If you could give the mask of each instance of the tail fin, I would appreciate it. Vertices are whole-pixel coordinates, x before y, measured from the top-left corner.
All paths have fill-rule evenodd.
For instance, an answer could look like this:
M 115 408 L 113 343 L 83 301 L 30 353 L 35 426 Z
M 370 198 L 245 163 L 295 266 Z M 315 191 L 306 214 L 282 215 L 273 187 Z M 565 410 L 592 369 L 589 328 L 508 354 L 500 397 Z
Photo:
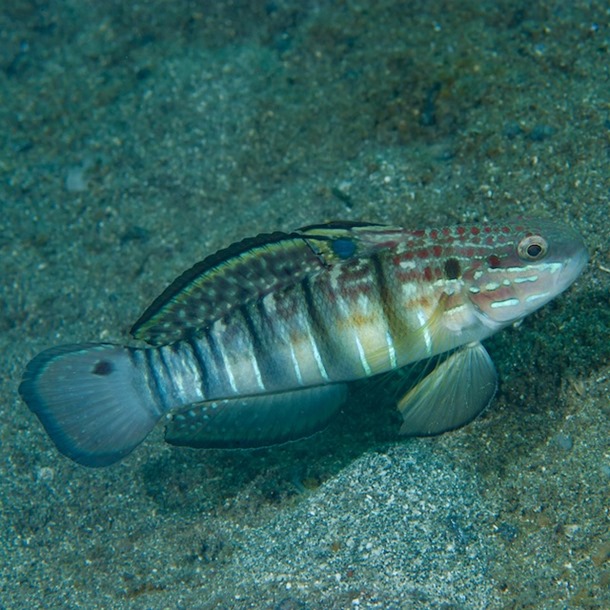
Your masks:
M 157 422 L 161 414 L 127 348 L 106 344 L 82 344 L 57 347 L 41 353 L 28 364 L 19 391 L 26 404 L 38 417 L 61 453 L 81 464 L 91 467 L 106 466 L 122 459 L 141 443 Z

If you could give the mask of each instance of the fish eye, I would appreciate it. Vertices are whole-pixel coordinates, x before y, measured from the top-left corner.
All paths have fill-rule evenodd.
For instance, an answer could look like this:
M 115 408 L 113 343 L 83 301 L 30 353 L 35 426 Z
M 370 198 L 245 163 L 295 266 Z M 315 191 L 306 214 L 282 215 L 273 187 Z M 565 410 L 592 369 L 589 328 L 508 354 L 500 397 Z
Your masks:
M 541 259 L 546 255 L 548 248 L 548 243 L 541 235 L 532 235 L 526 237 L 519 242 L 517 249 L 518 254 L 521 259 L 533 261 Z

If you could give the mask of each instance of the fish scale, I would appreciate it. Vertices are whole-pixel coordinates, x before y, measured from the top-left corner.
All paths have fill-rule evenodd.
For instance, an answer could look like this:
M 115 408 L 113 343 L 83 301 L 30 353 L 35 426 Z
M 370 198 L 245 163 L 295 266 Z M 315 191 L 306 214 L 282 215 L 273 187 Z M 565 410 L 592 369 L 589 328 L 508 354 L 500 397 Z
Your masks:
M 167 416 L 166 440 L 172 444 L 199 447 L 253 447 L 303 438 L 322 428 L 345 401 L 350 382 L 380 374 L 403 376 L 402 369 L 415 362 L 442 356 L 431 372 L 404 393 L 397 406 L 402 418 L 401 435 L 437 434 L 467 424 L 491 402 L 497 383 L 496 371 L 481 341 L 509 324 L 517 322 L 567 288 L 581 272 L 588 258 L 582 239 L 571 228 L 550 220 L 520 219 L 504 223 L 415 230 L 365 223 L 336 222 L 246 239 L 205 259 L 183 274 L 158 297 L 134 325 L 132 335 L 151 344 L 150 348 L 87 344 L 55 347 L 40 354 L 28 364 L 20 388 L 21 396 L 40 420 L 61 452 L 81 464 L 96 467 L 114 463 L 133 451 L 162 417 Z

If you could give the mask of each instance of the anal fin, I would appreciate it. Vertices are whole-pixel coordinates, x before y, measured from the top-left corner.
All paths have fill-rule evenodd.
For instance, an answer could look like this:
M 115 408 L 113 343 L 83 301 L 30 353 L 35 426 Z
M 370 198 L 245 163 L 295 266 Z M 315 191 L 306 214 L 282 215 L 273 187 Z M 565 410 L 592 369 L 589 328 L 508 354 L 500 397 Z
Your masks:
M 268 446 L 306 437 L 322 429 L 346 399 L 347 389 L 346 384 L 333 384 L 279 393 L 211 401 L 194 404 L 176 413 L 167 425 L 165 438 L 170 444 L 202 448 L 250 448 Z
M 497 387 L 497 374 L 492 361 L 484 347 L 479 343 L 471 343 L 454 352 L 438 364 L 435 369 L 414 386 L 399 402 L 398 408 L 403 418 L 400 434 L 411 436 L 422 436 L 439 434 L 462 426 L 468 423 L 487 407 L 494 395 Z

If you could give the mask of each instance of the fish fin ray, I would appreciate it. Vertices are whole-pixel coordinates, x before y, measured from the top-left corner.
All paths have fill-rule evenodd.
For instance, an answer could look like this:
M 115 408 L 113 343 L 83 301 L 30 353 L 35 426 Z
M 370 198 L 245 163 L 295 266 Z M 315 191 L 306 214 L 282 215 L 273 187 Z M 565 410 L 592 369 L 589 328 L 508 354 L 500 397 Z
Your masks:
M 469 344 L 459 349 L 440 361 L 432 372 L 427 375 L 405 394 L 398 404 L 398 408 L 403 418 L 400 434 L 411 436 L 422 436 L 439 434 L 463 426 L 472 420 L 490 404 L 497 387 L 497 374 L 492 361 L 484 347 L 479 342 Z
M 267 446 L 307 437 L 322 429 L 343 403 L 347 394 L 347 386 L 343 383 L 265 395 L 242 397 L 198 403 L 176 413 L 166 427 L 166 442 L 176 445 L 204 448 L 249 448 Z
M 173 343 L 200 331 L 241 306 L 298 283 L 308 277 L 312 277 L 349 258 L 368 255 L 376 249 L 387 247 L 388 234 L 394 239 L 399 229 L 364 223 L 335 222 L 302 228 L 290 233 L 276 232 L 242 240 L 206 258 L 182 274 L 163 291 L 144 312 L 131 329 L 131 335 L 156 346 Z
M 132 335 L 153 345 L 162 345 L 176 342 L 208 326 L 241 305 L 288 286 L 323 267 L 318 257 L 301 237 L 290 234 L 276 232 L 242 240 L 207 257 L 177 278 L 145 311 L 130 330 Z
M 41 353 L 28 364 L 18 391 L 29 408 L 40 420 L 59 451 L 76 462 L 91 467 L 106 466 L 122 459 L 141 443 L 161 416 L 155 405 L 147 403 L 143 397 L 140 375 L 129 356 L 128 348 L 106 344 L 82 344 L 57 347 Z

